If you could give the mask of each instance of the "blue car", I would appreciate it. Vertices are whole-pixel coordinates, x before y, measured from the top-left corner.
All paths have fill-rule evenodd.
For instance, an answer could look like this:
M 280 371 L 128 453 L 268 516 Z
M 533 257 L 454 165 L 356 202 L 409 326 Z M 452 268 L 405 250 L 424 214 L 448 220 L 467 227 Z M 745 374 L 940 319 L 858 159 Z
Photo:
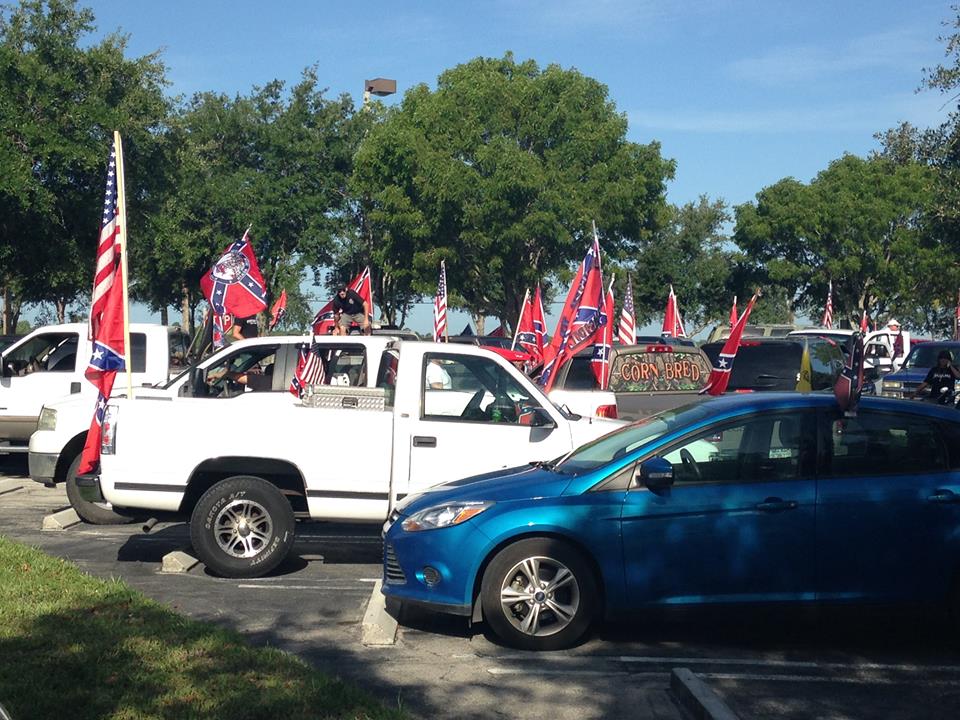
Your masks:
M 384 594 L 402 601 L 484 621 L 504 643 L 524 649 L 558 649 L 578 642 L 597 616 L 614 617 L 655 606 L 760 603 L 860 602 L 945 602 L 960 610 L 957 588 L 960 566 L 960 413 L 930 404 L 864 397 L 855 413 L 842 414 L 827 394 L 769 393 L 727 396 L 664 413 L 624 427 L 559 459 L 452 482 L 401 502 L 384 526 Z

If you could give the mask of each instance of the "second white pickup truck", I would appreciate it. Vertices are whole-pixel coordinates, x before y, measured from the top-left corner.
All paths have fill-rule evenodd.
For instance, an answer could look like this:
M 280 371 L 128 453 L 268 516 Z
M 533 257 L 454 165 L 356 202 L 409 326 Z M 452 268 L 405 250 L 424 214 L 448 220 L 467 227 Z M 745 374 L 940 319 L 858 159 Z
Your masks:
M 266 406 L 232 400 L 214 403 L 188 397 L 170 401 L 122 398 L 111 402 L 106 419 L 99 479 L 79 479 L 81 495 L 108 500 L 116 508 L 189 513 L 194 551 L 212 571 L 227 577 L 258 577 L 282 562 L 293 545 L 296 519 L 383 522 L 396 499 L 454 479 L 559 456 L 618 427 L 622 422 L 564 414 L 537 387 L 503 358 L 482 348 L 419 342 L 389 343 L 380 355 L 366 357 L 359 373 L 375 379 L 375 388 L 324 388 L 308 402 Z

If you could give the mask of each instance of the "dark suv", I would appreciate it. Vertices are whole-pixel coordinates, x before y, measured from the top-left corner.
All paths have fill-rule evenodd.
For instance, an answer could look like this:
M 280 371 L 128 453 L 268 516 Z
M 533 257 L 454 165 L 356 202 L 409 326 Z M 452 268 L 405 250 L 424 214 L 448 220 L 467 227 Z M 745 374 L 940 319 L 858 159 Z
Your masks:
M 843 350 L 835 341 L 821 337 L 812 337 L 808 339 L 744 338 L 737 353 L 728 386 L 728 391 L 793 391 L 797 389 L 804 347 L 808 346 L 811 365 L 811 387 L 813 391 L 831 389 L 844 364 Z M 714 365 L 724 345 L 723 341 L 704 344 L 702 349 L 710 359 Z

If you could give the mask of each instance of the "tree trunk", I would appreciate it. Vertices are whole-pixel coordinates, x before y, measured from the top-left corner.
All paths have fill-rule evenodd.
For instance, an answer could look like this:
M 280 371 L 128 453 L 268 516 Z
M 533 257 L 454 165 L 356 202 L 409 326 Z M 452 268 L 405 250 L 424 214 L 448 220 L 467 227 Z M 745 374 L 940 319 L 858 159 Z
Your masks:
M 485 333 L 485 317 L 481 313 L 476 315 L 471 315 L 476 329 L 477 336 L 483 336 Z
M 160 310 L 160 321 L 161 325 L 166 326 L 169 324 L 169 317 L 168 308 L 164 305 Z
M 66 302 L 61 298 L 57 298 L 55 302 L 57 322 L 60 324 L 66 323 Z
M 193 332 L 192 321 L 192 312 L 190 300 L 190 290 L 185 282 L 181 284 L 181 307 L 182 317 L 181 326 L 184 331 L 189 334 Z

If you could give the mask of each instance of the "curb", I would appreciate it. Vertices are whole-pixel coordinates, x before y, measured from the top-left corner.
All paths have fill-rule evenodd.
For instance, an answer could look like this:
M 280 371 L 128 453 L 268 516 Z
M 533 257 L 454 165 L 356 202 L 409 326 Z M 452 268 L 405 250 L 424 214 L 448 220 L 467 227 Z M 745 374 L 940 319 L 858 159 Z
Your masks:
M 47 531 L 61 531 L 71 527 L 80 523 L 81 519 L 73 508 L 70 508 L 45 516 L 42 523 L 42 530 Z
M 741 720 L 714 691 L 688 668 L 673 668 L 671 672 L 670 687 L 683 706 L 698 720 Z
M 199 563 L 198 559 L 182 551 L 173 551 L 163 556 L 160 573 L 184 573 L 188 572 Z
M 5 479 L 0 481 L 0 495 L 11 493 L 23 489 L 24 487 L 21 480 L 16 479 Z
M 397 620 L 387 613 L 385 597 L 381 591 L 383 581 L 377 580 L 372 590 L 362 622 L 362 644 L 366 646 L 391 646 L 395 644 L 398 626 Z

